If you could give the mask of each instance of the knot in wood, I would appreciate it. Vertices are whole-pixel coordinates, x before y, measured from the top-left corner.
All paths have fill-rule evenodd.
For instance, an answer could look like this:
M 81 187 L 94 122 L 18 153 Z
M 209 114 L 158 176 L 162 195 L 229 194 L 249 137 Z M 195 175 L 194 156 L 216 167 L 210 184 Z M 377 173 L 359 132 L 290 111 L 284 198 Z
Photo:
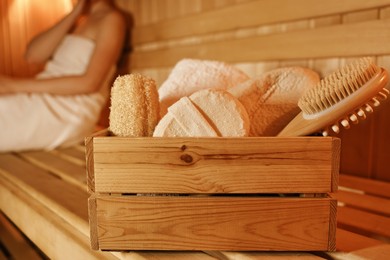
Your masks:
M 194 162 L 193 161 L 193 157 L 191 155 L 187 154 L 182 154 L 184 155 L 181 155 L 180 159 L 185 162 L 188 163 Z

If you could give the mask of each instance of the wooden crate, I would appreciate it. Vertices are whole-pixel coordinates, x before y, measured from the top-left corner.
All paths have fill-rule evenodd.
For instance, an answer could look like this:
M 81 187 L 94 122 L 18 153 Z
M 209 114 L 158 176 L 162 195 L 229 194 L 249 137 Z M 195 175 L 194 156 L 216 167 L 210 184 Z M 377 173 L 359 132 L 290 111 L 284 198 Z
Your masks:
M 86 139 L 88 188 L 91 194 L 89 201 L 89 215 L 92 248 L 104 250 L 238 250 L 307 251 L 335 251 L 335 239 L 337 202 L 327 194 L 337 190 L 339 163 L 340 139 L 328 137 L 277 138 L 273 137 L 245 138 L 126 138 L 103 136 L 94 136 Z

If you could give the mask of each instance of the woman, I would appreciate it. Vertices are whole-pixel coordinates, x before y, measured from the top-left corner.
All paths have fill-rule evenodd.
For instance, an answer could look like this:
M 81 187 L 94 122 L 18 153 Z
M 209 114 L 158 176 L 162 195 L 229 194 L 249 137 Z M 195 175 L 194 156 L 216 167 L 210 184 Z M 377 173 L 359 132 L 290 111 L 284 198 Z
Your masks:
M 4 76 L 0 76 L 0 151 L 14 151 L 44 149 L 53 149 L 59 146 L 66 146 L 82 141 L 84 137 L 92 132 L 108 95 L 108 84 L 103 84 L 112 74 L 121 52 L 126 32 L 125 20 L 120 11 L 116 9 L 111 0 L 79 0 L 72 11 L 53 27 L 34 38 L 27 48 L 26 57 L 27 62 L 46 63 L 44 70 L 33 79 L 17 79 Z

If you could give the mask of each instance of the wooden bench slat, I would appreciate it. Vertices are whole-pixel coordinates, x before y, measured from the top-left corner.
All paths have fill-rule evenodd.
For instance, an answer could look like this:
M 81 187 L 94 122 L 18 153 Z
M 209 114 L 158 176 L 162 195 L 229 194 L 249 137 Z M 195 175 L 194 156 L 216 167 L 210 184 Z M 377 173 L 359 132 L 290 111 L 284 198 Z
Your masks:
M 215 255 L 217 259 L 238 260 L 275 260 L 279 259 L 281 260 L 286 259 L 284 260 L 291 259 L 308 260 L 312 260 L 327 259 L 307 252 L 272 252 L 274 253 L 266 252 L 225 252 L 225 251 Z
M 51 259 L 117 259 L 110 254 L 91 250 L 90 248 L 88 236 L 81 231 L 69 222 L 63 219 L 64 215 L 53 211 L 46 205 L 40 204 L 41 200 L 31 197 L 29 193 L 30 192 L 3 180 L 0 184 L 0 208 L 44 253 Z
M 365 178 L 344 174 L 340 174 L 339 179 L 339 185 L 342 186 L 362 191 L 368 194 L 370 194 L 387 198 L 390 198 L 390 183 L 388 182 Z
M 41 202 L 61 216 L 85 234 L 89 234 L 88 219 L 87 200 L 89 196 L 85 188 L 83 189 L 65 182 L 62 180 L 50 174 L 49 172 L 31 164 L 16 156 L 11 154 L 0 154 L 0 176 L 3 180 L 14 184 L 21 190 L 27 192 L 31 198 Z
M 360 210 L 355 209 L 347 207 L 338 207 L 337 218 L 338 227 L 352 231 L 358 233 L 364 234 L 369 236 L 387 239 L 390 240 L 390 229 L 387 227 L 390 227 L 390 218 L 388 217 L 378 215 Z
M 85 146 L 83 145 L 76 145 L 67 148 L 63 148 L 54 150 L 55 151 L 66 154 L 75 158 L 85 161 Z
M 42 257 L 32 245 L 12 223 L 0 212 L 0 246 L 1 244 L 6 247 L 6 249 L 10 255 L 9 258 L 14 259 L 22 259 L 37 260 L 41 260 Z
M 86 163 L 85 158 L 85 151 L 84 147 L 79 148 L 75 147 L 71 147 L 69 148 L 63 149 L 59 149 L 51 151 L 51 153 L 55 154 L 55 155 L 60 157 L 73 163 L 77 165 L 85 167 Z
M 174 251 L 157 251 L 153 252 L 153 251 L 146 252 L 140 251 L 136 251 L 136 257 L 130 259 L 139 260 L 149 260 L 147 259 L 156 260 L 181 260 L 185 259 L 198 260 L 215 260 L 215 258 L 210 256 L 203 252 L 197 251 L 180 252 Z M 122 254 L 122 255 L 126 256 L 120 259 L 129 259 L 128 256 L 134 254 L 131 252 L 129 253 Z
M 64 159 L 57 155 L 49 152 L 25 152 L 20 154 L 22 157 L 41 168 L 45 169 L 57 175 L 61 178 L 81 188 L 81 189 L 85 189 L 86 185 L 86 180 L 85 165 L 78 165 L 68 160 Z
M 344 203 L 348 206 L 356 207 L 363 210 L 370 211 L 374 213 L 390 217 L 390 200 L 385 198 L 377 197 L 369 195 L 361 194 L 340 190 L 331 196 L 334 197 L 340 202 Z
M 263 0 L 261 1 L 252 1 L 233 5 L 223 8 L 177 18 L 160 21 L 159 23 L 136 27 L 134 30 L 134 43 L 137 44 L 188 36 L 225 31 L 242 28 L 282 22 L 311 18 L 356 11 L 383 6 L 390 3 L 388 0 L 345 0 L 341 1 L 337 0 L 331 0 L 314 3 L 310 0 L 297 0 L 293 1 L 277 0 Z M 233 19 L 239 15 L 240 19 Z
M 390 244 L 382 244 L 384 245 L 380 245 L 369 247 L 352 252 L 348 254 L 346 259 L 385 259 L 389 258 L 390 254 Z
M 385 242 L 375 239 L 362 235 L 346 230 L 339 228 L 337 228 L 336 233 L 336 250 L 338 251 L 345 252 L 349 252 L 372 246 L 383 244 Z
M 131 58 L 132 67 L 136 69 L 146 68 L 167 67 L 172 66 L 180 60 L 184 58 L 207 59 L 211 59 L 229 62 L 255 62 L 271 60 L 282 60 L 324 58 L 338 56 L 344 57 L 349 56 L 365 56 L 379 55 L 385 53 L 390 53 L 390 46 L 382 43 L 390 41 L 390 19 L 384 19 L 371 21 L 323 27 L 312 29 L 293 31 L 289 32 L 222 41 L 207 42 L 194 45 L 180 46 L 151 51 L 135 51 Z

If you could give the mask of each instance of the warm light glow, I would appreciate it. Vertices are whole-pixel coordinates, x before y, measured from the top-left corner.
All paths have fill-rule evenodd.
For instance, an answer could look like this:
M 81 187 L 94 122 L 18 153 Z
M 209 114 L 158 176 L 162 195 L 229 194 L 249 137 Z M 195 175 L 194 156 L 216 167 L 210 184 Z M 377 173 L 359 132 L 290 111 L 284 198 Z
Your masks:
M 44 10 L 48 11 L 45 9 L 49 6 L 53 6 L 53 0 L 16 0 L 12 0 L 9 8 L 8 13 L 14 13 L 17 9 L 21 10 L 25 10 L 26 6 L 32 7 L 32 11 L 37 10 Z M 55 1 L 57 6 L 62 6 L 64 13 L 67 13 L 71 11 L 73 7 L 73 4 L 74 0 L 54 0 Z M 50 12 L 46 12 L 49 14 L 50 16 Z
M 67 13 L 71 11 L 73 7 L 73 1 L 71 0 L 63 0 L 64 4 L 64 9 Z
M 3 28 L 0 33 L 0 38 L 2 42 L 2 48 L 0 48 L 0 55 L 1 59 L 0 74 L 4 74 L 14 76 L 29 76 L 34 74 L 37 70 L 31 66 L 27 65 L 22 57 L 29 42 L 34 36 L 53 25 L 61 19 L 73 9 L 74 0 L 0 0 L 0 28 Z

